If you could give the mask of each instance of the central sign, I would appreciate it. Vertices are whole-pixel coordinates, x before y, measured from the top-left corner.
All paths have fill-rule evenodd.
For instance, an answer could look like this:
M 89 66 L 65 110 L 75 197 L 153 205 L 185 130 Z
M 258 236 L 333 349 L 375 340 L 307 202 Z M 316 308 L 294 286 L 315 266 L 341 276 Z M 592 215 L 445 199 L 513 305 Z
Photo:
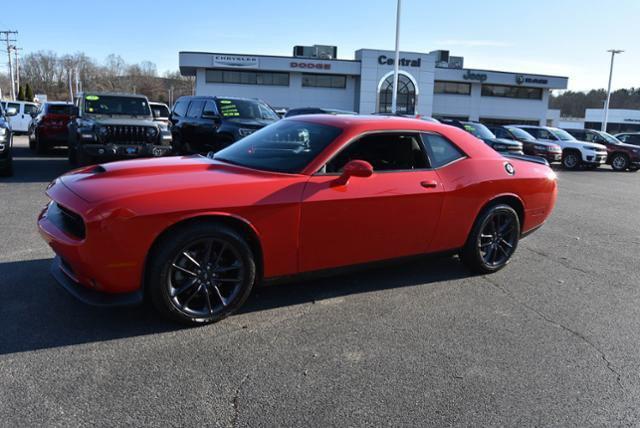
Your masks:
M 421 67 L 421 58 L 414 59 L 400 58 L 399 61 L 399 66 Z M 395 60 L 384 55 L 380 55 L 378 58 L 378 63 L 381 65 L 394 65 Z

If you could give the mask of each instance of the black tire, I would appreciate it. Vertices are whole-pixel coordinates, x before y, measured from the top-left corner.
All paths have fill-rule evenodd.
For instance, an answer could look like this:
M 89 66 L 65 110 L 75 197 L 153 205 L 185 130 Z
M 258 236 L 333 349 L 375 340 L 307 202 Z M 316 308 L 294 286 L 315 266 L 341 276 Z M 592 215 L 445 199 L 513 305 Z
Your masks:
M 75 150 L 75 153 L 76 165 L 81 167 L 84 166 L 91 165 L 95 163 L 95 159 L 81 151 L 79 151 Z
M 68 151 L 68 161 L 71 166 L 74 167 L 78 166 L 77 152 L 75 148 L 76 147 L 69 146 Z
M 149 256 L 145 285 L 154 306 L 163 316 L 178 322 L 191 325 L 207 324 L 219 321 L 232 314 L 240 308 L 250 294 L 256 279 L 256 266 L 254 255 L 246 241 L 234 230 L 226 226 L 213 222 L 202 222 L 189 224 L 178 228 L 161 239 Z
M 488 207 L 481 212 L 475 222 L 464 248 L 460 253 L 461 259 L 466 266 L 474 273 L 484 274 L 496 272 L 508 264 L 518 245 L 520 234 L 520 221 L 517 213 L 511 206 L 504 204 L 497 204 Z M 494 263 L 490 262 L 492 258 L 489 252 L 492 248 L 495 256 Z M 496 234 L 487 234 L 493 224 Z M 503 222 L 505 228 L 503 231 L 499 219 L 508 220 Z M 488 248 L 483 255 L 483 248 Z M 503 253 L 498 260 L 497 255 Z
M 567 150 L 563 152 L 562 161 L 562 165 L 565 169 L 570 170 L 574 170 L 578 169 L 581 165 L 582 161 L 581 159 L 581 155 L 578 151 L 574 150 Z
M 41 155 L 47 154 L 48 150 L 49 152 L 49 147 L 47 143 L 38 136 L 36 134 L 35 143 L 36 154 Z
M 13 176 L 13 164 L 11 161 L 8 166 L 3 169 L 0 169 L 0 176 L 5 177 L 9 177 Z
M 631 167 L 629 167 L 629 171 L 632 172 L 637 172 L 640 168 L 633 166 Z
M 611 166 L 614 171 L 621 172 L 626 170 L 630 167 L 630 162 L 629 158 L 626 154 L 622 153 L 615 153 L 611 160 Z

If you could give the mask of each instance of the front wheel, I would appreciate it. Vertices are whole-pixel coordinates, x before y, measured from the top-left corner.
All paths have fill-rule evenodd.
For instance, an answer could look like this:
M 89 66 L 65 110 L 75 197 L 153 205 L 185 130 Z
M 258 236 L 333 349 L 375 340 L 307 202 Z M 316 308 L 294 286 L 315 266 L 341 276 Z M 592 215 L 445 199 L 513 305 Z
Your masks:
M 563 168 L 570 170 L 574 170 L 579 167 L 581 163 L 581 159 L 580 154 L 574 151 L 568 151 L 563 154 L 562 162 Z
M 511 206 L 504 204 L 498 204 L 485 209 L 478 217 L 470 234 L 464 248 L 461 253 L 461 258 L 464 263 L 471 271 L 482 274 L 491 273 L 498 271 L 508 264 L 518 245 L 520 233 L 520 223 L 518 215 Z
M 159 244 L 151 255 L 146 284 L 154 305 L 159 312 L 170 319 L 187 324 L 195 325 L 216 322 L 230 315 L 240 308 L 251 292 L 256 276 L 256 266 L 253 253 L 244 239 L 233 230 L 223 225 L 212 223 L 197 223 L 180 228 L 166 236 Z
M 624 154 L 620 153 L 616 153 L 612 159 L 611 161 L 611 165 L 614 171 L 621 172 L 626 170 L 629 166 L 629 161 L 628 157 Z

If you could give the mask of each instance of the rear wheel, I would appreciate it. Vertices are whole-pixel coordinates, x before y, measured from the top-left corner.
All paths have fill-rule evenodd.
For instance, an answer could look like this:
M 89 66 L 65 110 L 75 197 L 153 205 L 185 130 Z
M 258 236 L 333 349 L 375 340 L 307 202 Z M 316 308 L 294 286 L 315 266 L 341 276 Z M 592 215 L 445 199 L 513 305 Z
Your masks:
M 173 320 L 192 325 L 203 324 L 219 321 L 239 309 L 251 292 L 256 276 L 255 260 L 252 251 L 244 239 L 233 230 L 223 225 L 212 223 L 197 223 L 180 228 L 163 239 L 150 257 L 147 279 L 147 289 L 150 293 L 153 304 L 160 313 Z
M 48 152 L 49 148 L 46 142 L 40 136 L 36 134 L 35 141 L 35 145 L 36 153 L 40 155 L 44 155 Z
M 461 254 L 461 258 L 467 267 L 474 272 L 482 274 L 496 272 L 508 264 L 518 245 L 520 233 L 520 223 L 518 215 L 511 206 L 504 204 L 497 204 L 486 209 L 479 215 L 469 236 L 466 244 Z
M 563 153 L 562 164 L 564 168 L 570 170 L 574 170 L 578 169 L 581 163 L 581 154 L 573 150 L 568 150 Z
M 614 170 L 619 172 L 624 171 L 629 167 L 629 159 L 627 155 L 622 153 L 616 153 L 613 157 L 611 163 L 611 165 Z

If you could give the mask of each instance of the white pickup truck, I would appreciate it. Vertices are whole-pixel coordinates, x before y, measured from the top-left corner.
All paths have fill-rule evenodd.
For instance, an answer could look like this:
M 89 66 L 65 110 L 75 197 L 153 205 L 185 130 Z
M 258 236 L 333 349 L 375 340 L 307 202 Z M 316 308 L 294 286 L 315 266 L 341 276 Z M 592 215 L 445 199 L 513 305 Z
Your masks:
M 550 142 L 560 145 L 562 149 L 562 164 L 564 168 L 571 170 L 577 169 L 581 166 L 592 167 L 597 167 L 605 163 L 607 159 L 607 150 L 605 146 L 600 144 L 580 141 L 567 132 L 558 128 L 527 125 L 514 125 L 529 133 L 539 140 Z

